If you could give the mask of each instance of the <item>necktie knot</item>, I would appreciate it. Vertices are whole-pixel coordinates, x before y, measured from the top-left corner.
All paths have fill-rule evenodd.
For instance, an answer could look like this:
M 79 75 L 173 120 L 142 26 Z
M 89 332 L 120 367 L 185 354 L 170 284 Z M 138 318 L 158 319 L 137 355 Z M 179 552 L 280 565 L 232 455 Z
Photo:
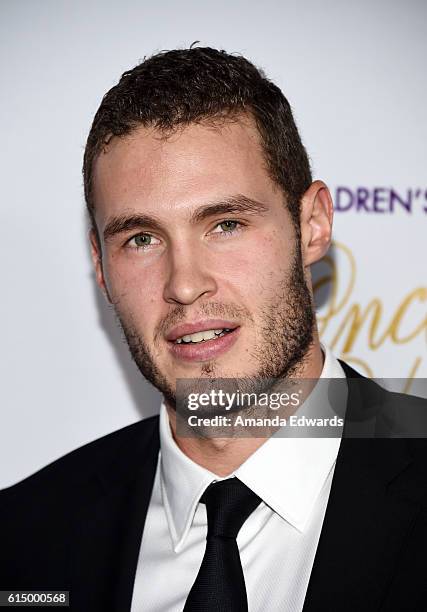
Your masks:
M 229 479 L 213 483 L 207 488 L 200 501 L 206 504 L 208 525 L 208 530 L 207 537 L 236 538 L 243 524 L 250 515 L 262 500 L 242 482 L 238 479 L 234 477 Z

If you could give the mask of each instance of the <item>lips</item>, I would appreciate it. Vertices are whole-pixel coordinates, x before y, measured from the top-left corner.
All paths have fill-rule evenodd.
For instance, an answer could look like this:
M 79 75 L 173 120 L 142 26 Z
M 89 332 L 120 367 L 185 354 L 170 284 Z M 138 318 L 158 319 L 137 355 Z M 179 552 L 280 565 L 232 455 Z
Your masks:
M 173 328 L 166 337 L 168 341 L 169 348 L 174 358 L 189 362 L 201 362 L 211 360 L 218 357 L 223 354 L 231 348 L 237 340 L 240 332 L 240 327 L 235 322 L 216 319 L 214 320 L 206 320 L 188 324 L 183 324 Z M 193 334 L 197 332 L 206 331 L 212 329 L 230 329 L 230 331 L 224 335 L 216 338 L 195 343 L 191 342 L 187 343 L 176 343 L 177 339 L 183 336 Z

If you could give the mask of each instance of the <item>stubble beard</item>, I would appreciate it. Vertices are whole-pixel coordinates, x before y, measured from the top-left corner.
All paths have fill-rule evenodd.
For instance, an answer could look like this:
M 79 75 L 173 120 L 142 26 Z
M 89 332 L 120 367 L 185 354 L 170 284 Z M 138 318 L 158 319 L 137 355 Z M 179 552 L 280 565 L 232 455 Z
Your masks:
M 246 379 L 245 392 L 259 391 L 262 381 L 276 381 L 297 376 L 302 369 L 309 349 L 312 344 L 315 326 L 315 316 L 312 298 L 305 279 L 300 249 L 296 247 L 293 264 L 281 283 L 276 293 L 261 310 L 261 325 L 257 335 L 259 340 L 251 351 L 251 357 L 259 364 L 257 370 L 250 373 L 225 371 L 220 371 L 214 360 L 201 364 L 200 378 L 233 378 Z M 123 315 L 116 303 L 115 312 L 121 327 L 132 357 L 141 373 L 148 381 L 162 393 L 167 403 L 172 407 L 176 408 L 176 390 L 161 370 L 156 361 L 149 346 L 140 333 L 131 317 Z M 204 315 L 215 317 L 234 318 L 237 314 L 246 315 L 246 320 L 253 320 L 251 313 L 245 309 L 219 303 L 206 303 L 201 307 Z M 178 306 L 167 318 L 169 322 L 179 323 L 185 319 L 186 312 L 183 306 Z M 166 328 L 166 320 L 160 328 Z

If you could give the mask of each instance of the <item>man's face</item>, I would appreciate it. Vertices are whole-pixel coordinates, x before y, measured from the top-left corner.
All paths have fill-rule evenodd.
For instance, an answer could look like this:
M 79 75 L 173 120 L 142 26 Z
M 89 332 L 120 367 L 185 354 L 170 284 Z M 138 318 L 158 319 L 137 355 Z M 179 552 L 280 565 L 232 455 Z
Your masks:
M 92 242 L 98 282 L 108 294 L 120 321 L 133 356 L 142 373 L 173 403 L 177 378 L 222 377 L 275 377 L 292 374 L 311 344 L 314 320 L 310 294 L 305 281 L 300 249 L 282 191 L 268 176 L 257 130 L 250 119 L 245 118 L 220 125 L 192 124 L 163 139 L 158 131 L 140 127 L 127 137 L 113 139 L 96 161 L 94 172 L 94 196 L 97 224 L 103 252 L 98 251 L 93 235 Z

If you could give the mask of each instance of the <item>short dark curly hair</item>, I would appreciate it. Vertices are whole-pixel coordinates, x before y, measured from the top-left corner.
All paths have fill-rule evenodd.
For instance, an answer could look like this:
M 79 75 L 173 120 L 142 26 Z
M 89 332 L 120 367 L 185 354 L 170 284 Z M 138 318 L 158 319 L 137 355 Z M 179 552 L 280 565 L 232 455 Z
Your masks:
M 300 199 L 312 181 L 309 159 L 298 132 L 289 103 L 279 88 L 268 79 L 263 72 L 242 56 L 207 47 L 193 47 L 164 51 L 147 58 L 131 70 L 124 72 L 119 82 L 106 93 L 95 115 L 85 147 L 83 169 L 85 198 L 92 225 L 96 232 L 93 196 L 93 170 L 94 162 L 102 149 L 111 137 L 127 135 L 140 125 L 155 128 L 166 133 L 190 123 L 219 118 L 235 118 L 242 113 L 250 113 L 256 122 L 270 176 L 283 190 L 287 205 L 299 236 Z

